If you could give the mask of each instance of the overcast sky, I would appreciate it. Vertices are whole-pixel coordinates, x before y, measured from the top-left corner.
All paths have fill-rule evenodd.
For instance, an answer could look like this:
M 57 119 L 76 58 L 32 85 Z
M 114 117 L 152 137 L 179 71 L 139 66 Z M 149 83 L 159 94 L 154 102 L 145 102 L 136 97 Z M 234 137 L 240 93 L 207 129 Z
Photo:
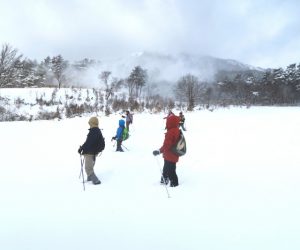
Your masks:
M 235 59 L 255 66 L 266 67 L 284 67 L 291 63 L 300 63 L 300 1 L 296 0 L 0 0 L 0 44 L 8 43 L 19 50 L 26 58 L 41 60 L 48 56 L 52 56 L 60 54 L 67 59 L 73 61 L 85 58 L 96 59 L 116 58 L 143 51 L 160 52 L 169 54 L 186 53 L 204 54 L 227 59 Z

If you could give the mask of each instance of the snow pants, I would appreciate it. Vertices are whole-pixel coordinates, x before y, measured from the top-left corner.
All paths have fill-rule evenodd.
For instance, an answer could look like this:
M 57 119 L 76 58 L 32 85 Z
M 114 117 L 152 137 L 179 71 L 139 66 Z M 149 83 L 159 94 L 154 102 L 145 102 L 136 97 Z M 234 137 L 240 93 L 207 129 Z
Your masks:
M 170 186 L 178 186 L 178 178 L 176 172 L 176 163 L 171 162 L 166 160 L 164 160 L 163 175 L 163 176 L 166 180 L 167 177 L 170 181 Z
M 120 151 L 123 152 L 123 150 L 121 146 L 122 144 L 122 140 L 117 140 L 117 147 L 116 151 Z
M 94 155 L 90 155 L 86 154 L 85 156 L 84 154 L 85 160 L 85 169 L 87 176 L 89 176 L 94 173 L 94 168 L 95 162 L 96 160 Z

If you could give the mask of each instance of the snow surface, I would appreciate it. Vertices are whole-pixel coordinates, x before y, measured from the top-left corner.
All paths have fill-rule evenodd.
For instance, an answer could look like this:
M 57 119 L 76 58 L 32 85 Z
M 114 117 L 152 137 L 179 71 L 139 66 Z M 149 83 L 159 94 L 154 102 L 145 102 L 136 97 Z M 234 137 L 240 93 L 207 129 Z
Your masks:
M 92 89 L 78 88 L 13 88 L 0 88 L 0 106 L 4 107 L 8 111 L 14 114 L 21 115 L 28 118 L 31 116 L 35 119 L 41 111 L 54 112 L 58 107 L 63 117 L 65 116 L 63 111 L 66 104 L 75 104 L 79 105 L 83 104 L 94 105 L 96 101 L 96 96 Z M 43 100 L 45 102 L 52 102 L 51 105 L 40 105 L 37 101 L 37 99 Z
M 151 152 L 160 147 L 164 137 L 164 114 L 135 114 L 130 137 L 124 144 L 129 149 L 122 153 L 116 152 L 110 139 L 115 133 L 120 116 L 100 117 L 100 126 L 106 139 L 106 150 L 97 159 L 95 171 L 103 184 L 97 186 L 87 183 L 85 192 L 79 178 L 80 168 L 80 159 L 76 149 L 84 142 L 88 129 L 88 117 L 76 118 L 58 121 L 12 122 L 0 122 L 0 150 L 1 154 L 0 175 L 0 248 L 4 250 L 66 250 L 98 249 L 163 250 L 216 250 L 265 250 L 300 249 L 300 195 L 300 158 L 299 154 L 300 124 L 300 108 L 233 108 L 210 111 L 198 111 L 186 114 L 187 126 L 188 130 L 185 134 L 188 145 L 188 152 L 186 156 L 181 157 L 177 167 L 180 185 L 175 188 L 168 188 L 171 198 L 167 198 L 166 187 L 159 185 L 160 173 L 163 163 L 161 156 L 154 157 Z

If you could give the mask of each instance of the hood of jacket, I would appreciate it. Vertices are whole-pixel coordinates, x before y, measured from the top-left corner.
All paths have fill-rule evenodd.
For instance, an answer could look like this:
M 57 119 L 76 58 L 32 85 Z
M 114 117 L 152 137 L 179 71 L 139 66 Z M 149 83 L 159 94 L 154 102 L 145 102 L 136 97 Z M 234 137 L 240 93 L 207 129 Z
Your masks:
M 120 119 L 119 122 L 119 126 L 124 127 L 125 125 L 125 121 L 122 119 Z
M 178 128 L 179 127 L 180 117 L 173 115 L 168 117 L 167 116 L 166 122 L 166 126 L 167 130 L 174 128 Z

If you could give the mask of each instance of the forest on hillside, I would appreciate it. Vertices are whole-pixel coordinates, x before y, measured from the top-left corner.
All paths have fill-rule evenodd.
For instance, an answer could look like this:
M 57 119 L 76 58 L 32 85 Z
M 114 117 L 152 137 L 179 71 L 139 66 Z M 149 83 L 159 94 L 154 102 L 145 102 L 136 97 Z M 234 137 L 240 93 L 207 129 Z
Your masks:
M 285 68 L 267 69 L 263 70 L 219 71 L 211 81 L 201 81 L 196 74 L 185 74 L 175 82 L 154 82 L 148 76 L 147 69 L 137 64 L 125 78 L 114 77 L 115 72 L 104 70 L 97 73 L 98 85 L 92 88 L 104 94 L 102 97 L 105 101 L 104 111 L 108 112 L 108 105 L 117 105 L 134 110 L 141 110 L 147 107 L 159 109 L 175 107 L 175 103 L 180 103 L 180 107 L 190 111 L 198 106 L 206 108 L 234 105 L 242 106 L 261 105 L 300 105 L 300 63 L 292 63 Z M 80 81 L 80 76 L 92 68 L 96 68 L 102 62 L 87 58 L 74 62 L 70 62 L 59 55 L 52 57 L 48 56 L 40 62 L 26 58 L 9 44 L 3 44 L 0 56 L 0 88 L 40 88 L 44 87 L 59 88 L 87 88 L 89 83 Z M 161 90 L 167 85 L 170 95 L 166 96 Z

